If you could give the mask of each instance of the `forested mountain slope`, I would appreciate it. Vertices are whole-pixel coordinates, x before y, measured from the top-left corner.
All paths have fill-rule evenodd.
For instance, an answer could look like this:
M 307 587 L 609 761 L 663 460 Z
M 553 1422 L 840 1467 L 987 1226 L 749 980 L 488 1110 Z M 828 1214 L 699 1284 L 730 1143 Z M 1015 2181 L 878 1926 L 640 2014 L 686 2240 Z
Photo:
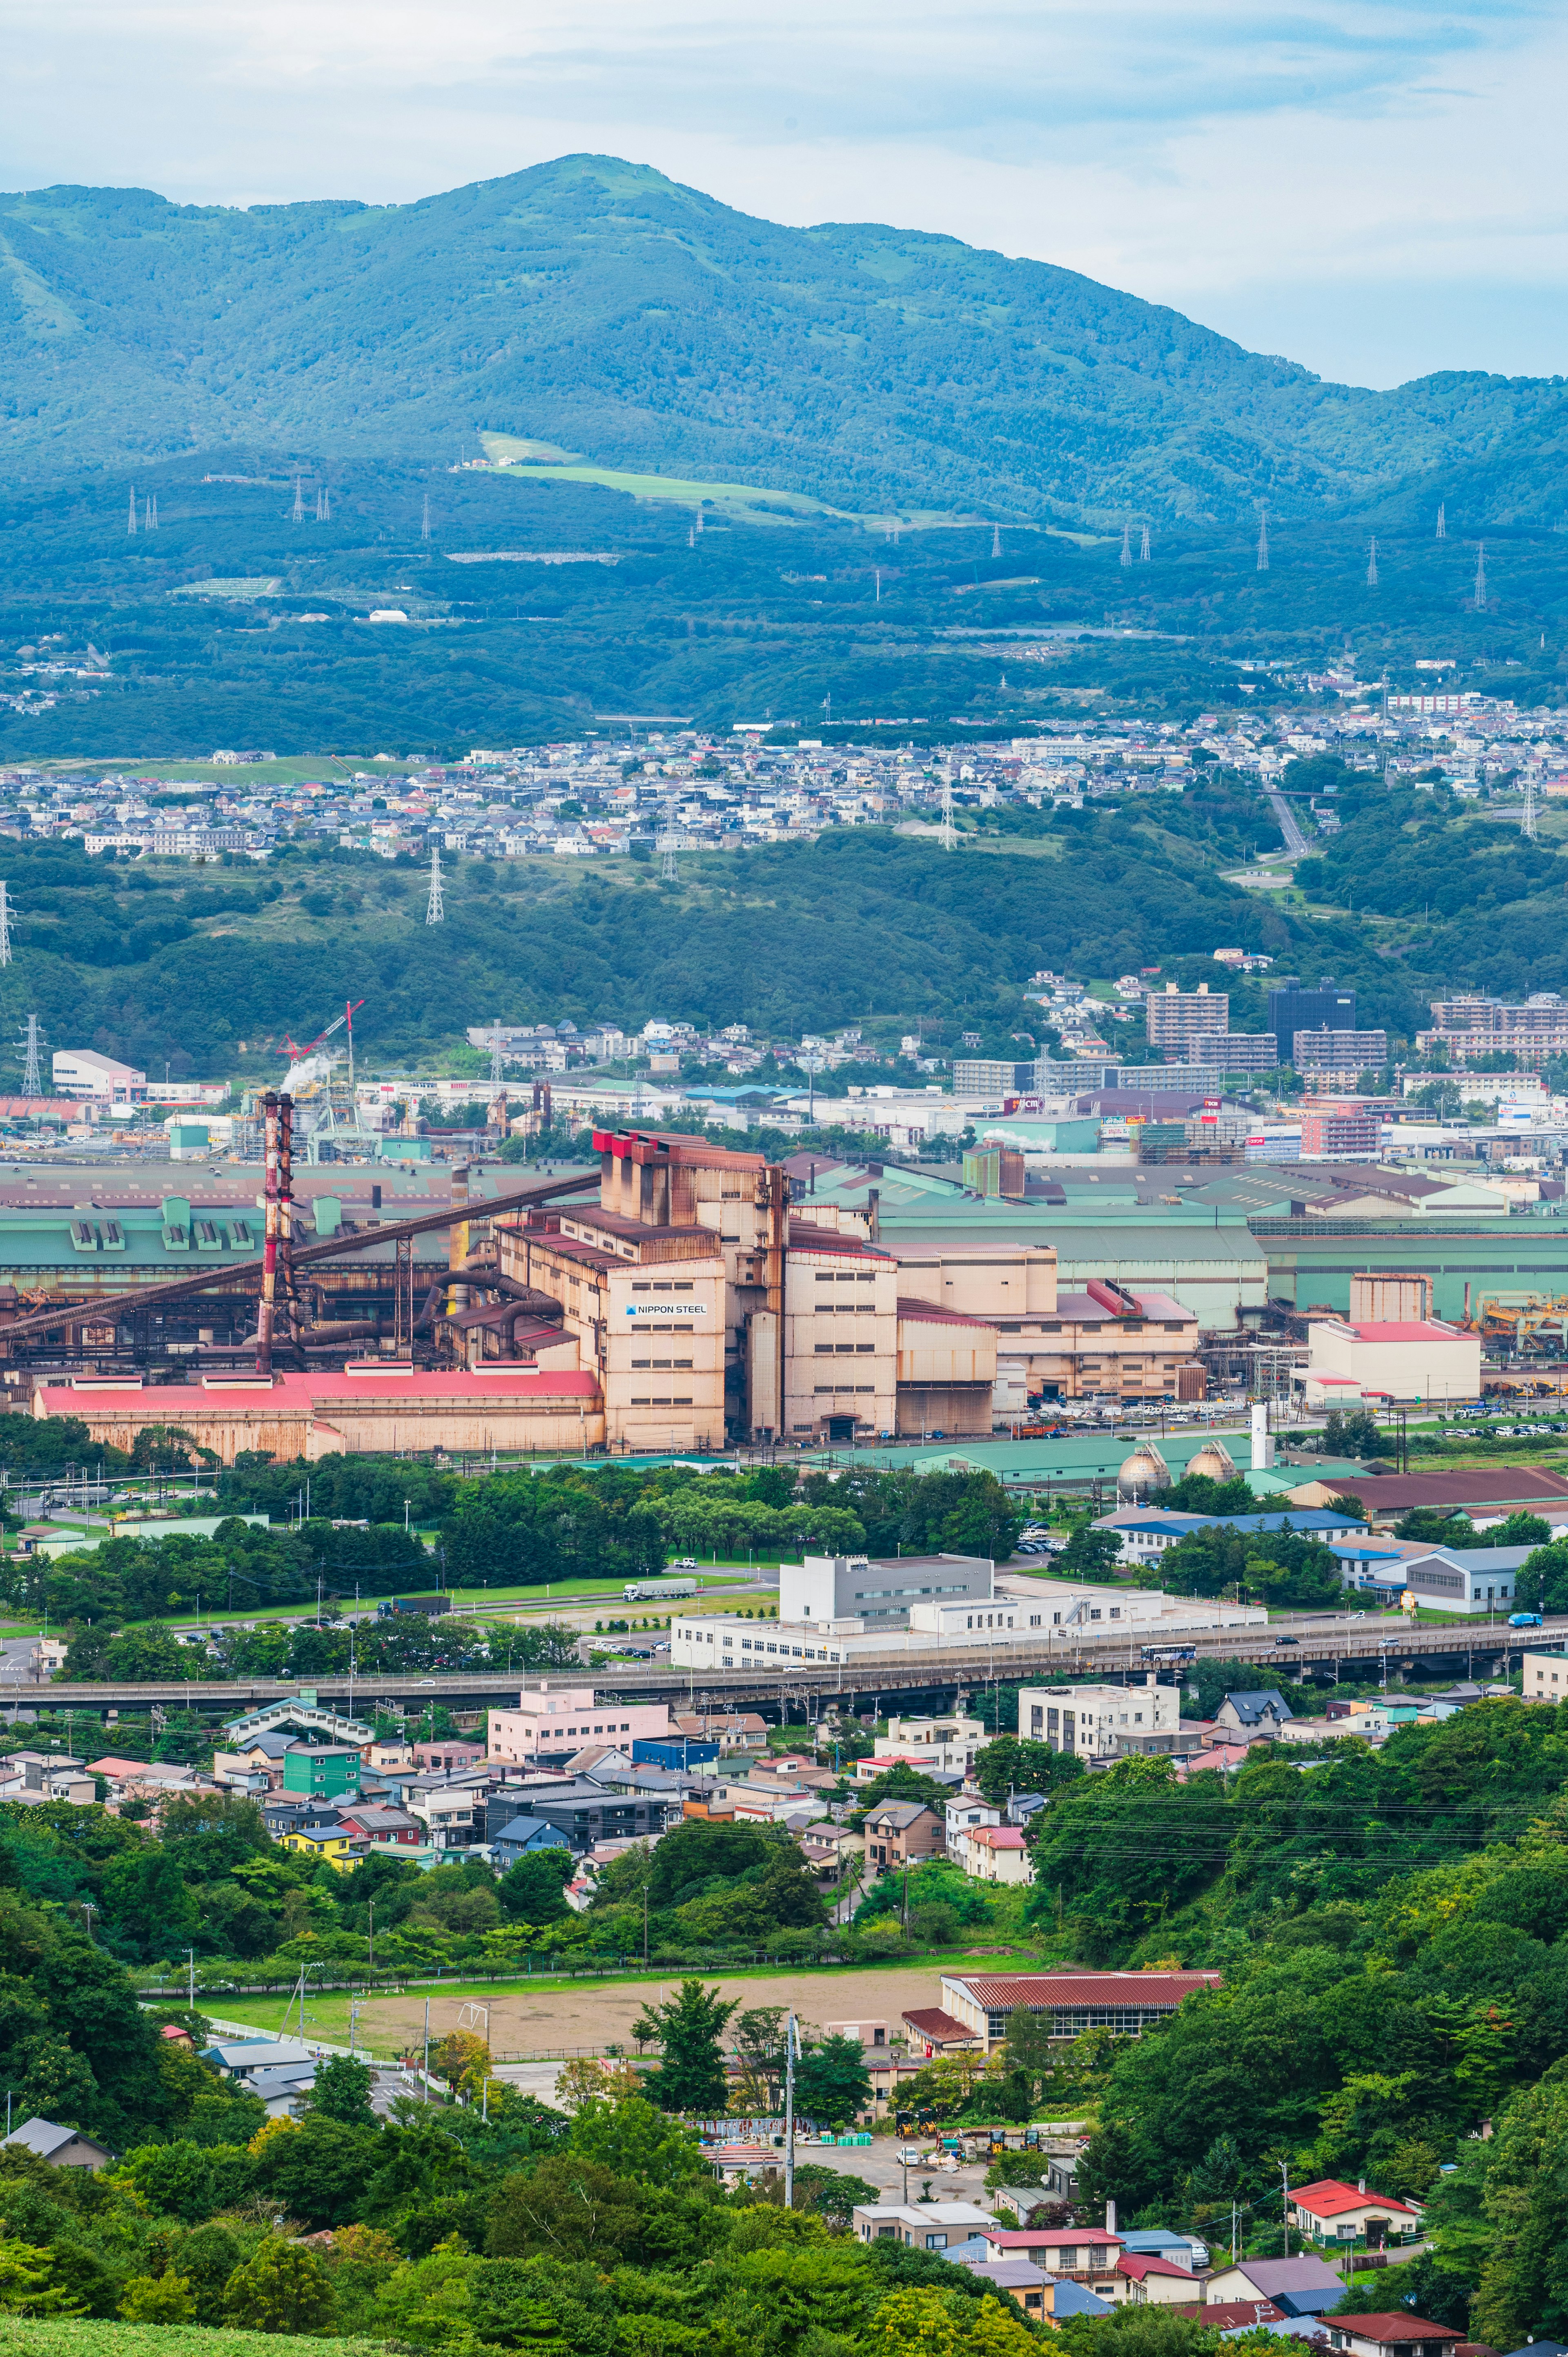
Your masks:
M 0 198 L 0 399 L 8 457 L 33 468 L 162 455 L 251 439 L 308 455 L 390 450 L 456 456 L 482 429 L 551 439 L 605 464 L 759 481 L 854 507 L 953 508 L 1015 516 L 1209 520 L 1245 514 L 1265 495 L 1280 514 L 1366 498 L 1444 466 L 1483 461 L 1510 436 L 1561 417 L 1562 382 L 1445 373 L 1387 393 L 1326 384 L 1289 361 L 1256 356 L 1180 316 L 1066 271 L 874 223 L 794 230 L 743 216 L 645 167 L 577 156 L 398 208 L 327 201 L 239 210 L 174 205 L 149 191 L 66 187 Z

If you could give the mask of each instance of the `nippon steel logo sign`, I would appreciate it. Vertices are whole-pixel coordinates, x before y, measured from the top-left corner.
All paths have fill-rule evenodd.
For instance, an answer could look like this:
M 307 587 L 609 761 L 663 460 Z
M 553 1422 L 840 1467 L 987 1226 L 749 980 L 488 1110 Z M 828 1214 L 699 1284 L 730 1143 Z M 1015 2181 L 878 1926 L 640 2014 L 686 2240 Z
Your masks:
M 661 1302 L 626 1304 L 625 1316 L 634 1319 L 686 1319 L 708 1315 L 707 1304 L 694 1301 Z

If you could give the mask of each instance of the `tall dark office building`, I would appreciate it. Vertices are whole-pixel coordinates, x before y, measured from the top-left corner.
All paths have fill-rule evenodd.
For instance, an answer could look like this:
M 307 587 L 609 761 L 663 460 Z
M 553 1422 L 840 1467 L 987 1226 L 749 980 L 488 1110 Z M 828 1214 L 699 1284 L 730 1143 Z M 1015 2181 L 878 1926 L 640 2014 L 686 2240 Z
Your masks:
M 1323 977 L 1317 988 L 1303 987 L 1299 977 L 1283 976 L 1268 992 L 1268 1029 L 1277 1036 L 1281 1062 L 1290 1062 L 1294 1033 L 1305 1030 L 1354 1031 L 1357 1028 L 1355 989 L 1337 987 L 1330 977 Z

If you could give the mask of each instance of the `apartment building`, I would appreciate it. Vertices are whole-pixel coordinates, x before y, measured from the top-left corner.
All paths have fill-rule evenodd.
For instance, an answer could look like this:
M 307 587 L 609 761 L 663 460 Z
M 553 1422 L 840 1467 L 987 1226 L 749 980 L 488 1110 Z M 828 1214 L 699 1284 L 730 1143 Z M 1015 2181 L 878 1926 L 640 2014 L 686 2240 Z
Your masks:
M 1537 1070 L 1546 1061 L 1568 1054 L 1568 1004 L 1559 993 L 1534 993 L 1522 1002 L 1509 1002 L 1473 993 L 1433 1003 L 1434 1028 L 1417 1035 L 1418 1047 L 1428 1055 L 1435 1049 L 1446 1051 L 1450 1063 L 1458 1068 L 1498 1051 L 1513 1053 L 1520 1069 Z
M 1180 1688 L 1159 1684 L 1151 1672 L 1143 1684 L 1083 1684 L 1062 1687 L 1021 1689 L 1019 1695 L 1019 1733 L 1025 1739 L 1047 1742 L 1052 1750 L 1097 1760 L 1135 1754 L 1170 1752 L 1176 1749 L 1180 1717 Z
M 1230 994 L 1211 992 L 1207 984 L 1200 984 L 1194 993 L 1183 993 L 1175 983 L 1168 983 L 1162 991 L 1151 992 L 1144 998 L 1146 1035 L 1150 1046 L 1185 1050 L 1207 1035 L 1230 1033 Z

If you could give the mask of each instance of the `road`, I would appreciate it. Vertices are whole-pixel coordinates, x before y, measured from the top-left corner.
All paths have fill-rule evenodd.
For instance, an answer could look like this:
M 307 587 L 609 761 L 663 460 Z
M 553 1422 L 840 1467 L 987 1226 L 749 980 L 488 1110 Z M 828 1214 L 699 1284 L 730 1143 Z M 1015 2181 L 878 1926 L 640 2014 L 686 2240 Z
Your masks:
M 1266 792 L 1265 797 L 1281 829 L 1287 853 L 1292 858 L 1308 856 L 1311 848 L 1284 797 L 1278 792 Z
M 1142 1677 L 1148 1669 L 1139 1634 L 1089 1640 L 1075 1632 L 1071 1643 L 1036 1640 L 1002 1646 L 889 1647 L 842 1665 L 789 1661 L 727 1673 L 704 1666 L 700 1673 L 663 1662 L 622 1663 L 596 1674 L 594 1683 L 617 1695 L 695 1706 L 703 1702 L 800 1713 L 815 1702 L 865 1708 L 897 1697 L 976 1692 L 993 1682 L 1023 1683 L 1064 1674 L 1081 1678 Z M 1568 1642 L 1568 1615 L 1550 1616 L 1540 1630 L 1520 1630 L 1477 1620 L 1407 1628 L 1397 1620 L 1355 1614 L 1292 1617 L 1270 1627 L 1179 1632 L 1174 1641 L 1201 1658 L 1253 1662 L 1280 1675 L 1359 1674 L 1466 1677 L 1509 1673 L 1526 1650 L 1562 1650 Z M 87 1711 L 188 1708 L 224 1718 L 295 1694 L 299 1682 L 259 1679 L 218 1683 L 191 1679 L 144 1683 L 111 1682 L 34 1688 L 31 1698 Z M 523 1674 L 489 1671 L 453 1674 L 318 1674 L 307 1682 L 325 1702 L 364 1712 L 378 1701 L 440 1701 L 470 1711 L 514 1705 Z

